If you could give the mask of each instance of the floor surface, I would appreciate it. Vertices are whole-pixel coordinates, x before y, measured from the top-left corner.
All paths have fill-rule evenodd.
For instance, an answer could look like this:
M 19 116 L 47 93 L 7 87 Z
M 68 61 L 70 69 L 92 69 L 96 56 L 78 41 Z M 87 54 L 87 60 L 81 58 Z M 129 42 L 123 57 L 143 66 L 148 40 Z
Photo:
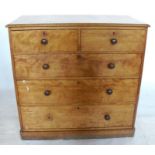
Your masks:
M 94 145 L 111 144 L 155 144 L 155 99 L 154 101 L 155 95 L 155 88 L 150 85 L 142 86 L 144 85 L 142 85 L 137 116 L 136 123 L 135 127 L 136 127 L 135 137 L 117 138 L 95 139 L 90 139 L 62 140 L 64 139 L 58 140 L 22 140 L 20 137 L 19 130 L 18 113 L 17 115 L 16 102 L 14 92 L 13 90 L 9 91 L 4 91 L 0 93 L 0 144 L 39 144 L 46 145 L 44 144 L 53 145 L 51 144 L 58 145 L 66 144 L 75 145 L 85 145 L 90 144 Z

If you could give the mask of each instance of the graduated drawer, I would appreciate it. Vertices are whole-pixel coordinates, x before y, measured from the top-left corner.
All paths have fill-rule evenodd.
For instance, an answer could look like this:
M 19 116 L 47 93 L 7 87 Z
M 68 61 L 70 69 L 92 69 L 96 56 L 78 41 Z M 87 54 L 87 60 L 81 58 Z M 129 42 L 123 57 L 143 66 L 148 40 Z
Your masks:
M 130 105 L 116 105 L 106 106 L 108 105 L 102 106 L 77 106 L 58 106 L 60 107 L 54 106 L 40 106 L 34 107 L 36 106 L 26 107 L 21 107 L 21 116 L 23 124 L 23 131 L 44 131 L 68 129 L 77 129 L 98 128 L 109 128 L 124 127 L 124 128 L 128 127 L 132 127 L 133 116 L 134 112 L 134 105 L 132 104 Z
M 146 30 L 118 30 L 112 29 L 114 30 L 82 30 L 81 33 L 81 49 L 82 51 L 95 52 L 118 52 L 144 52 L 145 46 Z
M 73 54 L 54 54 L 50 55 L 48 54 L 45 54 L 41 55 L 18 55 L 14 56 L 16 78 L 19 79 L 45 79 L 54 78 L 61 77 L 59 78 L 78 77 L 115 77 L 113 78 L 120 77 L 139 77 L 140 69 L 140 67 L 142 59 L 141 54 L 79 54 L 81 55 Z
M 78 41 L 78 35 L 77 30 L 27 30 L 23 31 L 11 31 L 12 43 L 13 50 L 13 54 L 34 54 L 48 52 L 52 53 L 53 52 L 73 52 L 77 51 Z
M 19 103 L 22 105 L 57 105 L 55 106 L 64 105 L 73 105 L 78 104 L 78 105 L 107 104 L 129 104 L 132 102 L 136 102 L 138 85 L 138 79 L 98 79 L 94 80 L 37 80 L 27 81 L 25 80 L 21 81 L 17 81 L 17 86 L 19 98 Z

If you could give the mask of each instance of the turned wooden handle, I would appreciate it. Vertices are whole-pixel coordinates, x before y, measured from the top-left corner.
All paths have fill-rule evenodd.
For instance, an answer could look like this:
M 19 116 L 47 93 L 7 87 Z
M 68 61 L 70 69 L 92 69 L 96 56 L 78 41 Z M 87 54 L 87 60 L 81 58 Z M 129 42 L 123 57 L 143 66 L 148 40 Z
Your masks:
M 111 95 L 113 92 L 114 91 L 110 88 L 106 90 L 106 93 L 109 95 Z
M 118 44 L 116 43 L 118 42 L 116 38 L 113 38 L 110 40 L 112 45 Z
M 48 40 L 46 39 L 42 39 L 41 42 L 42 45 L 44 45 L 48 44 Z
M 51 91 L 49 90 L 45 90 L 44 93 L 45 96 L 49 96 L 51 93 Z
M 115 64 L 114 63 L 110 63 L 106 66 L 110 69 L 114 69 L 115 68 Z
M 106 114 L 104 117 L 105 120 L 110 120 L 111 118 L 109 114 Z
M 43 64 L 42 68 L 45 69 L 49 69 L 49 64 Z

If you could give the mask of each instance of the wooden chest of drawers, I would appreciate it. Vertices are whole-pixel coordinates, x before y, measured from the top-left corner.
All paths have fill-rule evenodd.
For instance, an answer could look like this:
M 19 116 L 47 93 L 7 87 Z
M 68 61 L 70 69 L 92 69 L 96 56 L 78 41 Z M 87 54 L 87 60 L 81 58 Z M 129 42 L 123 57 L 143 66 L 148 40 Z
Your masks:
M 125 136 L 132 136 L 134 133 L 134 127 L 143 66 L 146 38 L 148 25 L 137 21 L 129 17 L 117 16 L 48 16 L 28 16 L 20 18 L 14 22 L 8 25 L 9 29 L 10 43 L 13 69 L 16 91 L 17 103 L 19 114 L 21 129 L 21 136 L 26 139 L 45 138 L 63 138 L 96 137 Z

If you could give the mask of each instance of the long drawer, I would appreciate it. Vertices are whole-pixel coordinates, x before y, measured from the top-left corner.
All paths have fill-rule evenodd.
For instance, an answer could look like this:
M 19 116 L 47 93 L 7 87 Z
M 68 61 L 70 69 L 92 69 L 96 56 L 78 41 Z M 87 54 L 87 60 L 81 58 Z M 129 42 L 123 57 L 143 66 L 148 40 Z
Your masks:
M 34 30 L 16 31 L 11 31 L 12 39 L 13 54 L 33 54 L 49 52 L 51 53 L 54 52 L 76 52 L 78 47 L 78 34 L 77 30 L 62 30 L 58 29 L 60 30 Z
M 81 33 L 81 50 L 87 52 L 95 52 L 95 53 L 100 51 L 105 52 L 115 52 L 113 53 L 122 52 L 142 52 L 143 54 L 145 47 L 145 41 L 146 31 L 144 30 L 119 30 L 113 29 L 115 30 L 110 29 L 112 30 L 82 30 Z
M 101 106 L 83 106 L 79 107 L 75 106 L 58 106 L 60 107 L 52 106 L 47 106 L 37 107 L 33 106 L 29 107 L 21 107 L 21 112 L 23 124 L 23 131 L 44 131 L 68 129 L 74 129 L 101 128 L 114 128 L 118 127 L 125 128 L 132 127 L 133 116 L 134 112 L 134 105 L 132 104 L 130 105 L 123 105 Z
M 97 79 L 95 80 L 33 80 L 29 81 L 27 80 L 17 81 L 17 86 L 19 97 L 19 103 L 22 105 L 54 105 L 58 106 L 63 105 L 73 105 L 77 104 L 79 105 L 83 105 L 102 104 L 100 105 L 109 104 L 129 104 L 132 102 L 136 102 L 137 93 L 138 85 L 138 79 L 100 79 L 102 80 Z
M 16 78 L 19 79 L 46 79 L 62 77 L 64 78 L 73 77 L 116 77 L 114 78 L 121 77 L 128 77 L 139 78 L 140 68 L 141 63 L 142 59 L 141 54 L 51 54 L 53 55 L 48 54 L 44 54 L 42 55 L 18 55 L 14 56 Z

